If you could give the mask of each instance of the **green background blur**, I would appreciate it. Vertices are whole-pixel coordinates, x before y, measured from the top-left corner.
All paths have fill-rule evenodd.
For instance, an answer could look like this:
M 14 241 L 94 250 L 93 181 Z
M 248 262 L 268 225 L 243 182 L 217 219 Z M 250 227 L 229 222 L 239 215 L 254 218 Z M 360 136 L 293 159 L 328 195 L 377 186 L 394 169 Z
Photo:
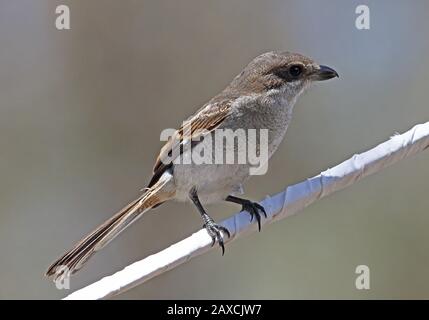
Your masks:
M 158 138 L 162 129 L 174 127 L 227 85 L 253 57 L 268 50 L 288 50 L 302 53 L 338 70 L 340 78 L 316 86 L 298 101 L 285 141 L 271 161 L 267 175 L 254 177 L 246 186 L 246 197 L 257 200 L 313 175 L 387 139 L 393 134 L 429 120 L 428 92 L 429 74 L 429 1 L 284 1 L 228 0 L 134 1 L 94 0 L 88 1 L 0 0 L 0 298 L 58 299 L 72 291 L 59 291 L 42 274 L 53 259 L 135 197 L 148 181 L 155 157 L 162 144 Z M 398 164 L 310 207 L 301 214 L 288 218 L 229 245 L 223 258 L 219 249 L 201 256 L 118 297 L 151 299 L 166 298 L 358 298 L 429 298 L 429 176 L 428 171 L 429 151 Z M 169 203 L 146 215 L 88 263 L 71 281 L 71 289 L 75 290 L 179 240 L 201 227 L 200 216 L 190 204 Z M 60 4 L 70 5 L 72 30 L 58 31 L 55 27 L 55 7 Z M 371 11 L 371 29 L 363 32 L 355 28 L 355 7 L 367 3 Z M 371 289 L 360 291 L 355 288 L 355 267 L 361 264 L 369 265 L 371 272 Z M 218 221 L 238 211 L 238 206 L 223 204 L 207 208 Z

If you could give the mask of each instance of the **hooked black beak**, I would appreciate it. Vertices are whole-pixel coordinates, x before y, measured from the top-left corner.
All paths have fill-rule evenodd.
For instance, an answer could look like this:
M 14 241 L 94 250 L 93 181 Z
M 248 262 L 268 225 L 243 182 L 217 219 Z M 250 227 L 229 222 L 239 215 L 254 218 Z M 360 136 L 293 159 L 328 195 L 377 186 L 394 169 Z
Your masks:
M 318 81 L 321 81 L 330 79 L 335 77 L 339 77 L 338 73 L 333 69 L 329 67 L 324 65 L 320 65 L 318 69 L 315 70 L 313 74 L 313 78 Z

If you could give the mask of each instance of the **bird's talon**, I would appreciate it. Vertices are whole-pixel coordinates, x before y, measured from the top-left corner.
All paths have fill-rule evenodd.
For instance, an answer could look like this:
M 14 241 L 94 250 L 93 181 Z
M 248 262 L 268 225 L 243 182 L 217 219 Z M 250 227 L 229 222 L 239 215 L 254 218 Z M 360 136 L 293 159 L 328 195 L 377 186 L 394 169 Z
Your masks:
M 228 229 L 222 226 L 217 224 L 212 221 L 208 221 L 208 222 L 204 224 L 204 228 L 205 228 L 212 239 L 212 247 L 217 241 L 222 250 L 222 254 L 223 256 L 225 251 L 224 244 L 224 239 L 222 233 L 222 232 L 228 236 L 229 239 L 230 237 L 230 233 Z
M 220 248 L 221 246 L 222 252 L 222 256 L 223 256 L 225 251 L 223 239 L 221 238 L 219 239 L 218 240 Z
M 220 225 L 218 225 L 219 229 L 223 231 L 228 237 L 229 239 L 231 236 L 229 230 L 227 228 Z
M 261 218 L 260 211 L 267 219 L 267 215 L 265 210 L 264 207 L 257 203 L 250 201 L 248 201 L 242 205 L 242 209 L 243 211 L 247 211 L 250 215 L 250 221 L 252 222 L 254 217 L 257 221 L 258 225 L 258 229 L 260 232 L 261 228 Z
M 255 206 L 262 212 L 265 217 L 266 218 L 267 218 L 267 214 L 264 207 L 261 205 L 257 203 L 255 203 Z

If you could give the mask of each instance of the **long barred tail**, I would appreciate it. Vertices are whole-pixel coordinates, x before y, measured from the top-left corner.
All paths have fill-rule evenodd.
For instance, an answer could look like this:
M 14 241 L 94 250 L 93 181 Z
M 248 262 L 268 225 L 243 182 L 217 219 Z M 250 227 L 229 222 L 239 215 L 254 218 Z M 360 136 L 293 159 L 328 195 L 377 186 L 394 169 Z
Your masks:
M 76 244 L 72 249 L 68 251 L 51 265 L 46 272 L 45 276 L 52 276 L 56 279 L 70 275 L 78 271 L 94 253 L 100 250 L 130 225 L 143 215 L 142 214 L 157 205 L 171 198 L 175 194 L 162 189 L 170 180 L 171 176 L 163 176 L 159 180 L 149 188 L 138 198 L 129 204 L 113 216 Z

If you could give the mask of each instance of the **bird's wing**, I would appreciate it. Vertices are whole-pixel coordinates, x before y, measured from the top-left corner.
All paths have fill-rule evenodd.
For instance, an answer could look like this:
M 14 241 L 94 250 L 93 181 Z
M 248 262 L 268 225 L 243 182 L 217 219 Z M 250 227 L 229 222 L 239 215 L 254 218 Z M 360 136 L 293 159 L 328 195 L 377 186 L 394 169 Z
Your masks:
M 167 169 L 171 167 L 173 161 L 192 145 L 190 143 L 198 143 L 202 137 L 218 127 L 228 116 L 230 112 L 230 108 L 232 103 L 232 99 L 226 99 L 213 103 L 209 103 L 184 122 L 181 127 L 177 130 L 175 132 L 161 149 L 154 166 L 153 171 L 153 175 L 148 187 L 151 187 Z

